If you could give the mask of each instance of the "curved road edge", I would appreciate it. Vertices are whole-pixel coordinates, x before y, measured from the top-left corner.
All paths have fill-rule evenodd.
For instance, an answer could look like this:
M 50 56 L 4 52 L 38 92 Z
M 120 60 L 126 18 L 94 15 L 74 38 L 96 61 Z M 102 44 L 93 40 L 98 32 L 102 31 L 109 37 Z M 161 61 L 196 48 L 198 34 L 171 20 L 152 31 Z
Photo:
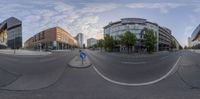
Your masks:
M 129 86 L 142 86 L 154 84 L 162 80 L 163 80 L 169 76 L 174 73 L 174 71 L 177 67 L 177 65 L 181 57 L 180 55 L 179 57 L 174 65 L 169 71 L 170 72 L 168 72 L 163 76 L 156 80 L 151 81 L 143 83 L 126 83 L 113 80 L 105 76 L 94 66 L 93 65 L 93 69 L 97 72 L 96 73 L 99 75 L 104 79 L 110 82 L 118 85 Z

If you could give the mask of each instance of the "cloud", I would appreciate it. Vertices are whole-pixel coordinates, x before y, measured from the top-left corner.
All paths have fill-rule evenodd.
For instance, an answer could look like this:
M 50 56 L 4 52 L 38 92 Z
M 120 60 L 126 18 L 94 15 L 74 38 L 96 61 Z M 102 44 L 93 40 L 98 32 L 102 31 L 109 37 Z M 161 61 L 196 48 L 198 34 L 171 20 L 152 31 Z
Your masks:
M 93 3 L 87 3 L 81 4 L 80 3 L 81 7 L 78 7 L 72 4 L 58 1 L 46 1 L 44 5 L 44 2 L 36 1 L 27 1 L 29 2 L 24 2 L 16 3 L 18 2 L 12 3 L 1 3 L 0 13 L 4 15 L 0 16 L 1 21 L 2 21 L 7 18 L 13 16 L 19 18 L 23 23 L 23 42 L 25 42 L 28 38 L 45 29 L 50 28 L 55 26 L 59 26 L 64 29 L 70 33 L 74 36 L 78 33 L 82 32 L 83 33 L 85 34 L 85 38 L 94 37 L 92 36 L 99 37 L 103 34 L 102 28 L 100 24 L 98 24 L 99 18 L 96 13 L 99 13 L 112 10 L 113 9 L 117 8 L 118 5 L 113 3 L 114 4 L 111 3 L 108 5 L 104 3 L 97 4 L 97 3 L 91 4 Z M 2 6 L 5 5 L 7 6 Z
M 71 11 L 75 8 L 73 6 L 60 2 L 55 2 L 54 5 L 55 3 L 54 9 L 59 12 Z
M 190 35 L 193 31 L 194 30 L 194 26 L 190 25 L 189 25 L 185 27 L 185 31 L 184 34 L 186 37 L 190 37 L 192 35 Z
M 200 3 L 199 5 L 200 2 L 195 3 L 197 4 L 193 4 L 194 8 L 194 10 L 193 11 L 197 13 L 199 13 L 200 11 Z
M 86 6 L 84 8 L 79 11 L 79 12 L 84 13 L 96 13 L 108 11 L 115 9 L 121 6 L 120 4 L 110 3 L 105 3 L 107 4 L 103 3 L 85 3 L 82 5 Z
M 190 38 L 193 32 L 197 26 L 198 24 L 197 17 L 196 17 L 193 15 L 189 15 L 189 21 L 185 27 L 184 30 L 184 37 L 183 35 L 184 41 L 182 41 L 183 45 L 187 45 L 187 40 L 189 36 Z
M 140 9 L 138 8 L 143 9 L 145 8 L 150 9 L 159 9 L 161 13 L 168 13 L 169 11 L 169 10 L 182 6 L 184 6 L 184 4 L 174 3 L 133 3 L 125 5 L 130 8 Z

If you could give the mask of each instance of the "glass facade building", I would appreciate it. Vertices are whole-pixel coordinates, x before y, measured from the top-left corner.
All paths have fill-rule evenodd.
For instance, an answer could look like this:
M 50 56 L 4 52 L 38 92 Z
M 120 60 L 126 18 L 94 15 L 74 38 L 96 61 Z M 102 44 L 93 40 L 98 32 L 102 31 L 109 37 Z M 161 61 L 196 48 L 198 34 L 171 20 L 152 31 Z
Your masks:
M 154 34 L 157 39 L 157 44 L 155 46 L 155 51 L 169 50 L 170 48 L 170 44 L 172 40 L 173 36 L 171 34 L 171 30 L 167 28 L 159 26 L 158 24 L 151 22 L 147 21 L 146 19 L 138 18 L 124 18 L 120 20 L 122 21 L 112 22 L 111 22 L 106 26 L 104 28 L 104 35 L 108 34 L 112 36 L 114 39 L 118 39 L 120 35 L 121 35 L 127 31 L 129 31 L 135 34 L 137 39 L 135 47 L 135 50 L 142 50 L 144 49 L 144 45 L 142 41 L 144 33 L 145 33 L 144 29 L 150 29 L 154 31 Z
M 1 49 L 4 48 L 18 49 L 22 47 L 22 23 L 19 19 L 12 17 L 7 19 L 1 23 L 0 24 L 0 47 Z
M 78 33 L 76 37 L 76 38 L 78 42 L 78 46 L 81 48 L 83 48 L 84 37 L 83 33 Z
M 196 49 L 200 49 L 200 23 L 193 32 L 190 39 L 191 45 L 191 47 Z

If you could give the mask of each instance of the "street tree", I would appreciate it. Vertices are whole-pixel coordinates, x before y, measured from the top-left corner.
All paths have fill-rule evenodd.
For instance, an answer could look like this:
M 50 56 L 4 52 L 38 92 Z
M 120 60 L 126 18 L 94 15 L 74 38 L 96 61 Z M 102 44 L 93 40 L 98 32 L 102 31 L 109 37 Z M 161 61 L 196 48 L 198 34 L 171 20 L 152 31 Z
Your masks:
M 154 51 L 156 42 L 158 42 L 156 40 L 156 36 L 154 35 L 154 31 L 149 29 L 146 29 L 144 36 L 144 42 L 145 48 L 146 48 L 148 53 L 152 53 Z
M 188 48 L 185 44 L 184 49 L 188 49 Z
M 113 37 L 107 34 L 104 36 L 104 47 L 105 51 L 109 51 L 109 52 L 113 50 L 114 44 L 114 42 Z
M 127 47 L 128 49 L 128 54 L 130 49 L 131 47 L 131 51 L 132 53 L 132 48 L 135 44 L 136 42 L 136 38 L 135 34 L 129 31 L 127 31 L 122 35 L 120 36 L 121 42 L 121 43 Z
M 171 48 L 172 49 L 176 48 L 176 43 L 173 39 L 173 42 L 172 40 L 170 46 Z
M 102 53 L 102 49 L 104 46 L 104 41 L 105 40 L 101 39 L 97 41 L 97 45 L 100 49 Z

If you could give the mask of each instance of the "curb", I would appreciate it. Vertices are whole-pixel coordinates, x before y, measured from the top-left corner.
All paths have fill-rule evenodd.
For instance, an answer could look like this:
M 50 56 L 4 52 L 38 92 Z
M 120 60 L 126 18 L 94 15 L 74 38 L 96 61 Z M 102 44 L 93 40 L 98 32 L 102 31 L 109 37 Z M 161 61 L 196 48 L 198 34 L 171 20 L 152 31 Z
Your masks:
M 77 57 L 76 55 L 68 64 L 69 67 L 72 68 L 87 68 L 91 66 L 92 65 L 88 58 L 86 58 L 86 61 L 88 61 L 88 63 L 84 65 L 78 64 L 78 65 L 73 62 Z
M 90 63 L 89 65 L 85 66 L 73 66 L 69 64 L 67 65 L 71 68 L 88 68 L 93 64 Z

